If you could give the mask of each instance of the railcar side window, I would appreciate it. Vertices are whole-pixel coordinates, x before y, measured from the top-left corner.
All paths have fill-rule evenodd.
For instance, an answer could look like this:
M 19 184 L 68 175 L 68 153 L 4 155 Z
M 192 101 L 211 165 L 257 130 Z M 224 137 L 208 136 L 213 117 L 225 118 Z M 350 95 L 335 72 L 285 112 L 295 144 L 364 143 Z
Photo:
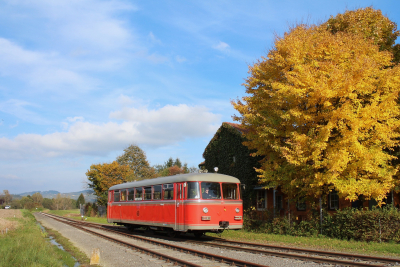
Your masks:
M 113 197 L 112 194 L 113 191 L 109 191 L 108 194 L 109 194 L 108 197 L 108 201 L 111 202 L 112 202 Z
M 120 200 L 122 201 L 126 201 L 127 197 L 126 194 L 127 192 L 126 191 L 128 190 L 124 189 L 122 190 L 120 190 Z
M 134 199 L 134 189 L 132 188 L 130 189 L 128 189 L 128 201 L 133 201 Z
M 164 200 L 172 200 L 173 198 L 173 184 L 165 184 L 163 185 L 163 189 L 164 193 L 163 194 Z
M 160 200 L 161 198 L 161 185 L 156 185 L 154 186 L 153 187 L 153 199 L 156 200 Z
M 152 190 L 151 192 L 151 187 L 145 187 L 144 190 L 144 200 L 151 200 L 151 194 Z
M 199 187 L 199 183 L 197 182 L 188 182 L 187 185 L 187 191 L 188 199 L 198 199 L 200 198 Z
M 120 194 L 119 190 L 114 190 L 114 202 L 119 202 L 120 200 Z
M 223 198 L 226 199 L 232 199 L 237 200 L 238 198 L 237 184 L 229 183 L 222 183 L 223 194 Z
M 221 199 L 221 193 L 220 184 L 215 182 L 201 182 L 201 186 L 202 198 L 205 199 Z
M 139 188 L 135 188 L 136 191 L 135 196 L 135 201 L 141 201 L 142 199 L 142 189 L 140 186 Z

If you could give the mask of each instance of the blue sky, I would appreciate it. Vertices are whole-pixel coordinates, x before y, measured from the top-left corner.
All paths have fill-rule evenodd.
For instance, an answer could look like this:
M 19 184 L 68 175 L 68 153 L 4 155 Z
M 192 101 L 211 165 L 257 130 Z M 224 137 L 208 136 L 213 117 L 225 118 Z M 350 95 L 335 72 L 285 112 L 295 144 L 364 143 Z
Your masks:
M 288 27 L 300 22 L 321 23 L 333 15 L 357 8 L 370 6 L 379 9 L 393 21 L 400 25 L 400 0 L 362 1 L 284 1 L 160 1 L 36 0 L 2 0 L 0 4 L 0 192 L 7 188 L 11 194 L 37 190 L 57 190 L 64 193 L 86 189 L 86 172 L 92 164 L 111 162 L 130 144 L 137 144 L 144 150 L 151 165 L 162 164 L 170 157 L 178 157 L 190 166 L 196 166 L 201 162 L 204 149 L 222 122 L 232 122 L 233 109 L 229 101 L 245 96 L 242 84 L 247 76 L 248 67 L 272 48 L 275 35 L 282 36 Z

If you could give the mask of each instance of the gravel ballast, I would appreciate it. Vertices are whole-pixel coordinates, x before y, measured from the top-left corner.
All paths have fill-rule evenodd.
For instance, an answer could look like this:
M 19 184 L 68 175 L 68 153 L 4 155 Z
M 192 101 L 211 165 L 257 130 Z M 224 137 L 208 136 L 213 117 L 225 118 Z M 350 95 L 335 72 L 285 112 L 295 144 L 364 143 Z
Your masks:
M 101 238 L 92 235 L 68 225 L 59 222 L 39 213 L 35 213 L 36 220 L 46 227 L 55 230 L 68 239 L 69 239 L 72 244 L 86 254 L 90 259 L 93 249 L 98 248 L 100 251 L 100 265 L 105 267 L 120 266 L 132 266 L 151 267 L 168 266 L 164 261 L 157 260 L 153 258 L 131 250 Z
M 67 238 L 78 248 L 85 253 L 90 258 L 93 248 L 99 248 L 100 252 L 100 266 L 139 266 L 143 267 L 148 266 L 172 266 L 172 264 L 167 263 L 164 261 L 155 259 L 142 253 L 136 252 L 111 242 L 95 236 L 93 236 L 85 232 L 54 220 L 46 216 L 37 213 L 35 215 L 38 221 L 44 226 L 55 230 Z M 204 251 L 214 254 L 217 254 L 238 259 L 245 261 L 249 261 L 268 266 L 296 267 L 297 266 L 322 266 L 316 263 L 302 261 L 277 257 L 226 250 L 216 249 L 211 247 L 194 245 L 194 244 L 183 243 L 162 240 L 165 242 L 171 242 L 181 246 Z M 117 238 L 136 244 L 140 242 L 122 236 Z M 215 262 L 215 266 L 221 266 L 222 264 Z

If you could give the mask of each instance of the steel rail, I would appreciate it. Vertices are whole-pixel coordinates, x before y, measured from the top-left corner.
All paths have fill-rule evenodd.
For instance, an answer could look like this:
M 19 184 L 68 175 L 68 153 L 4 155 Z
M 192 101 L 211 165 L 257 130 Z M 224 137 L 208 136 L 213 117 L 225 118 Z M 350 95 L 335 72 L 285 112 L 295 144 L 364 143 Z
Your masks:
M 400 263 L 400 259 L 388 258 L 379 257 L 363 255 L 359 254 L 352 254 L 339 252 L 321 251 L 322 250 L 305 249 L 293 247 L 280 246 L 276 245 L 262 244 L 246 242 L 229 240 L 221 239 L 215 239 L 216 242 L 220 242 L 241 245 L 274 249 L 278 249 L 285 250 L 302 253 L 316 254 L 324 256 L 341 257 L 353 259 L 357 259 L 369 261 L 373 261 L 389 263 L 393 264 Z M 207 244 L 211 244 L 208 241 Z M 190 242 L 192 241 L 187 241 Z
M 339 264 L 347 266 L 367 266 L 374 267 L 383 266 L 380 264 L 378 265 L 365 263 L 355 262 L 348 260 L 344 260 L 325 258 L 311 256 L 296 254 L 282 252 L 267 250 L 248 248 L 237 246 L 226 245 L 209 243 L 210 242 L 204 242 L 192 241 L 188 243 L 192 243 L 200 245 L 205 245 L 222 248 L 236 250 L 245 251 L 249 252 L 275 256 L 280 257 L 288 258 L 288 257 L 300 260 L 312 261 L 315 262 L 322 263 Z
M 268 267 L 268 266 L 244 261 L 201 251 L 196 250 L 163 242 L 150 239 L 113 230 L 98 226 L 92 226 L 92 223 L 84 222 L 88 227 L 94 227 L 103 230 L 113 233 L 140 240 L 146 242 L 164 247 L 168 247 L 172 248 L 181 252 L 185 252 L 195 256 L 210 259 L 213 261 L 218 261 L 222 263 L 228 263 L 233 266 L 254 267 Z M 114 242 L 118 242 L 122 243 L 127 246 L 132 246 L 136 248 L 140 248 L 139 247 L 101 234 L 82 227 L 76 224 L 82 223 L 75 220 L 71 220 L 64 217 L 42 213 L 44 215 L 77 228 L 110 240 Z M 160 257 L 168 258 L 170 256 L 142 248 L 139 250 L 145 250 L 146 252 L 154 254 Z M 183 266 L 200 266 L 174 258 L 174 262 L 181 262 Z M 61 217 L 62 220 L 57 218 L 55 217 Z M 68 220 L 69 222 L 64 221 Z

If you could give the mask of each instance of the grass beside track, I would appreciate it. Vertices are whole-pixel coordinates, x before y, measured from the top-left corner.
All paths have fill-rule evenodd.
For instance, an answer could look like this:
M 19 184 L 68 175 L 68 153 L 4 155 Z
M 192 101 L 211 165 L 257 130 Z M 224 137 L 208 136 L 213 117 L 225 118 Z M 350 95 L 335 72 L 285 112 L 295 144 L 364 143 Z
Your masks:
M 236 231 L 225 230 L 222 234 L 217 234 L 207 233 L 207 236 L 219 237 L 238 241 L 263 243 L 284 246 L 291 246 L 303 248 L 336 251 L 347 253 L 353 253 L 380 256 L 391 256 L 396 258 L 400 258 L 400 244 L 392 243 L 361 242 L 352 240 L 348 241 L 346 240 L 334 239 L 326 237 L 303 237 L 284 235 L 280 235 L 260 233 L 255 233 L 242 230 Z
M 66 252 L 51 244 L 46 238 L 46 234 L 42 232 L 33 215 L 28 210 L 22 210 L 23 214 L 23 218 L 14 218 L 10 220 L 16 220 L 20 223 L 18 228 L 3 235 L 0 235 L 0 267 L 19 266 L 67 266 L 74 266 L 75 261 L 68 252 Z
M 68 239 L 63 236 L 58 232 L 52 229 L 46 228 L 45 228 L 47 233 L 55 239 L 57 243 L 58 243 L 63 246 L 63 248 L 75 258 L 81 265 L 82 266 L 88 266 L 90 262 L 90 260 L 86 255 L 86 254 L 74 246 Z
M 79 209 L 73 209 L 71 210 L 44 210 L 44 212 L 55 215 L 62 216 L 77 220 L 81 220 L 80 211 Z M 107 218 L 99 217 L 90 217 L 84 216 L 84 220 L 90 222 L 105 224 L 109 224 L 107 221 Z M 111 226 L 112 224 L 112 223 L 110 224 Z
M 400 258 L 400 244 L 392 243 L 360 242 L 359 241 L 334 239 L 326 237 L 300 237 L 285 235 L 280 235 L 250 232 L 242 230 L 236 231 L 225 230 L 221 235 L 217 234 L 207 233 L 208 236 L 218 237 L 240 241 L 251 242 L 265 243 L 284 246 L 292 246 L 304 248 L 337 251 L 348 253 L 354 253 L 379 256 L 390 256 Z M 51 210 L 46 212 L 62 216 L 66 216 L 75 219 L 80 219 L 79 213 L 79 209 L 74 210 L 58 211 Z M 85 217 L 86 221 L 107 224 L 107 218 Z

